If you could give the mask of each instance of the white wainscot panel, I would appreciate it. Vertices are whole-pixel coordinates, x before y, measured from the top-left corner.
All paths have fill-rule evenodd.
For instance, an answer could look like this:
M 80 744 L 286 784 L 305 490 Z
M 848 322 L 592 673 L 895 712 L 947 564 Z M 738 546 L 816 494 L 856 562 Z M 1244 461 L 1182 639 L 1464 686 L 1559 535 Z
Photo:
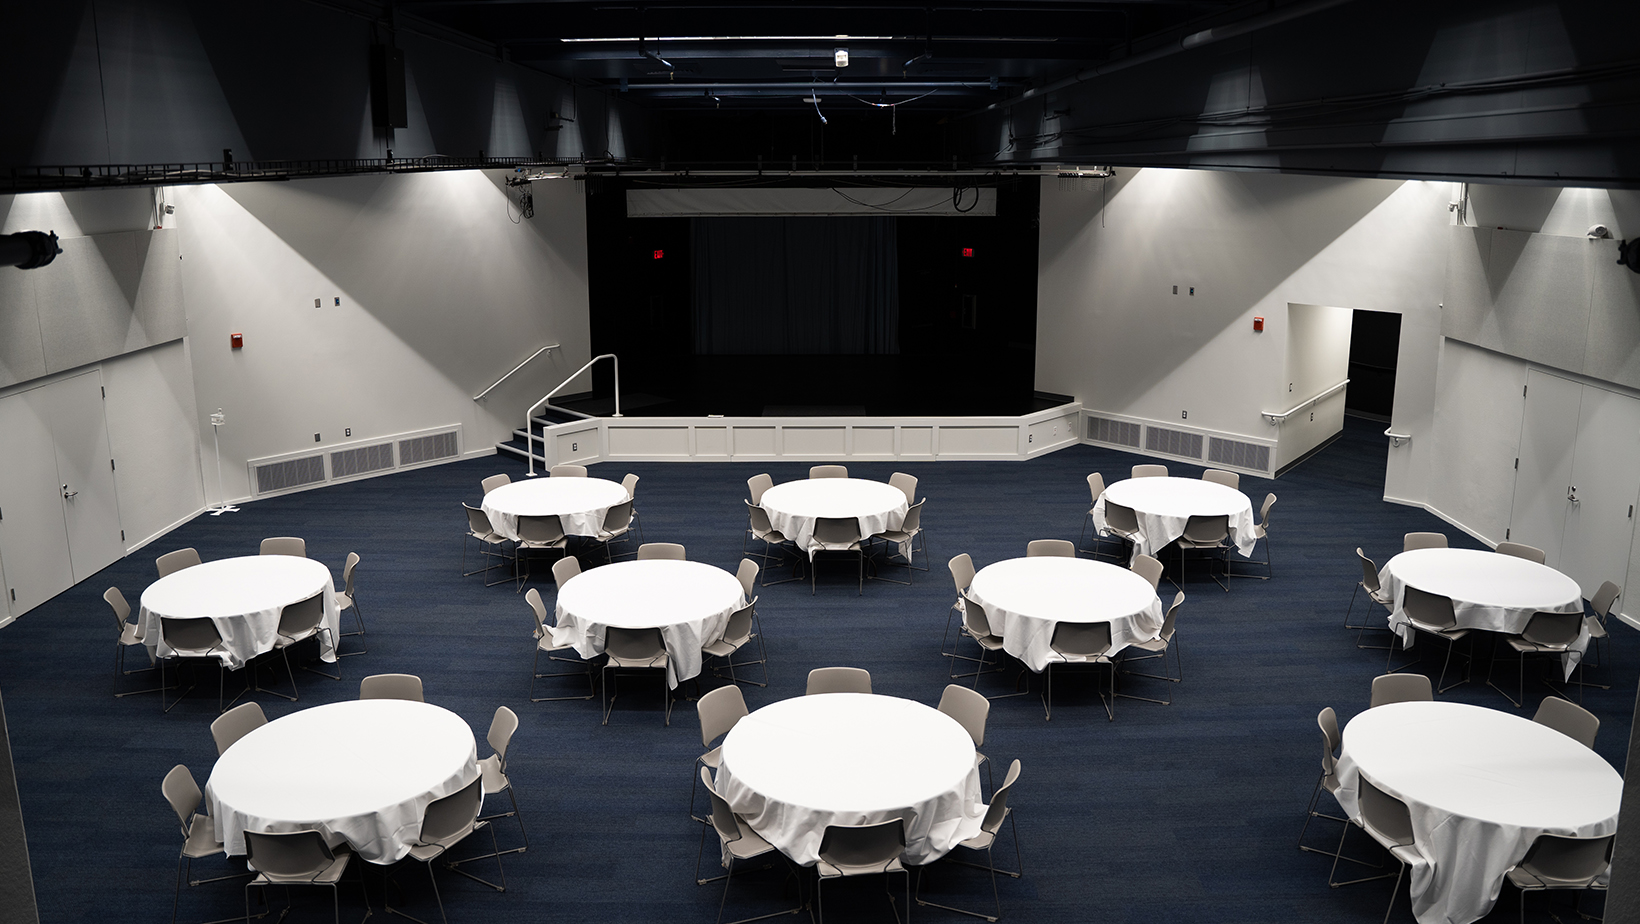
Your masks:
M 919 427 L 902 427 L 900 431 L 900 453 L 901 457 L 933 456 L 933 428 L 928 426 Z
M 700 457 L 720 457 L 725 458 L 729 456 L 729 440 L 727 427 L 696 427 L 695 432 L 695 456 Z
M 555 459 L 562 463 L 581 463 L 598 460 L 602 455 L 599 440 L 598 426 L 594 425 L 567 431 L 554 431 Z
M 617 456 L 672 456 L 686 458 L 690 455 L 690 435 L 688 426 L 644 426 L 640 427 L 612 426 L 608 428 L 609 454 Z
M 894 443 L 894 429 L 890 427 L 863 427 L 855 426 L 853 430 L 853 456 L 878 456 L 891 457 L 895 454 Z
M 736 426 L 733 430 L 733 453 L 737 455 L 771 457 L 776 454 L 776 428 L 771 426 Z
M 836 425 L 832 426 L 787 426 L 783 428 L 783 439 L 782 455 L 809 457 L 843 456 L 847 455 L 847 426 Z
M 1068 442 L 1077 441 L 1079 437 L 1077 432 L 1078 414 L 1071 414 L 1031 424 L 1028 430 L 1029 437 L 1027 447 L 1027 452 L 1034 453 Z
M 1018 456 L 1018 428 L 1002 426 L 941 426 L 939 437 L 939 452 L 941 456 L 958 455 L 983 455 Z

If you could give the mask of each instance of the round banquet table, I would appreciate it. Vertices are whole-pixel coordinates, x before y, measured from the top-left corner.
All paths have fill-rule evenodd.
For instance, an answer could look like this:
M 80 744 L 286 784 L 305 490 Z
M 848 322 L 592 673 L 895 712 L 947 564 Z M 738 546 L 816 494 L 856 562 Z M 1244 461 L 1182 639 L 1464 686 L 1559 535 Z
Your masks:
M 332 576 L 326 564 L 311 559 L 283 555 L 254 555 L 205 562 L 160 578 L 141 594 L 139 618 L 145 643 L 159 658 L 175 654 L 163 639 L 159 618 L 210 618 L 215 624 L 224 641 L 216 657 L 229 669 L 239 669 L 256 656 L 273 649 L 283 607 L 322 593 L 325 631 L 318 633 L 321 657 L 328 662 L 336 661 L 335 647 L 340 625 Z
M 910 700 L 871 694 L 833 693 L 787 699 L 761 708 L 740 720 L 725 738 L 716 786 L 727 802 L 758 834 L 799 865 L 814 865 L 826 826 L 833 824 L 873 824 L 916 812 L 907 834 L 906 865 L 930 863 L 979 831 L 984 812 L 973 741 L 959 723 L 935 709 Z
M 1136 642 L 1155 639 L 1163 623 L 1164 611 L 1157 594 L 1146 579 L 1123 567 L 1086 559 L 1042 556 L 1004 560 L 984 567 L 973 577 L 969 593 L 981 604 L 994 634 L 1001 636 L 1005 650 L 1039 673 L 1050 661 L 1052 633 L 1058 622 L 1107 622 L 1111 625 L 1112 654 Z
M 557 636 L 569 641 L 582 657 L 590 659 L 604 652 L 606 628 L 660 628 L 668 656 L 667 678 L 669 687 L 699 675 L 703 661 L 701 647 L 721 638 L 731 614 L 747 603 L 738 577 L 718 567 L 698 562 L 668 560 L 624 561 L 596 567 L 577 575 L 560 587 L 556 605 Z
M 487 493 L 482 502 L 482 508 L 496 531 L 509 539 L 518 540 L 517 519 L 521 516 L 558 516 L 565 535 L 597 537 L 608 509 L 630 499 L 622 484 L 604 479 L 585 477 L 539 477 L 503 485 Z
M 1538 834 L 1596 838 L 1616 831 L 1623 781 L 1615 769 L 1595 752 L 1554 729 L 1509 713 L 1458 703 L 1437 701 L 1396 703 L 1372 708 L 1350 720 L 1343 733 L 1342 755 L 1337 765 L 1338 801 L 1351 817 L 1358 817 L 1359 778 L 1363 775 L 1384 792 L 1408 804 L 1416 845 L 1425 859 L 1412 864 L 1410 890 L 1414 914 L 1422 924 L 1466 924 L 1485 916 L 1496 902 L 1507 870 L 1520 861 Z
M 1458 627 L 1519 635 L 1535 612 L 1583 613 L 1582 590 L 1575 580 L 1549 567 L 1520 557 L 1482 550 L 1441 548 L 1407 551 L 1392 557 L 1380 572 L 1380 585 L 1395 601 L 1389 622 L 1408 647 L 1416 634 L 1408 624 L 1402 606 L 1405 588 L 1410 585 L 1426 592 L 1451 597 Z M 1585 626 L 1572 646 L 1574 654 L 1562 658 L 1567 679 L 1588 646 L 1590 636 Z
M 1144 554 L 1155 557 L 1161 549 L 1179 538 L 1191 516 L 1228 516 L 1230 537 L 1238 552 L 1244 557 L 1251 557 L 1256 541 L 1252 508 L 1249 498 L 1238 490 L 1213 482 L 1179 477 L 1145 477 L 1122 480 L 1108 486 L 1093 508 L 1095 527 L 1102 531 L 1106 528 L 1105 513 L 1106 499 L 1134 510 L 1139 529 L 1133 555 Z
M 403 858 L 415 843 L 427 804 L 461 790 L 478 776 L 475 738 L 467 723 L 451 711 L 426 703 L 384 699 L 335 702 L 298 711 L 255 729 L 234 743 L 217 761 L 204 791 L 218 836 L 230 854 L 244 854 L 244 832 L 279 833 L 318 829 L 333 848 L 345 843 L 364 860 L 385 865 Z
M 791 481 L 769 488 L 762 496 L 760 506 L 767 512 L 772 526 L 811 556 L 820 547 L 813 539 L 815 521 L 820 518 L 854 518 L 858 522 L 862 539 L 900 527 L 908 509 L 907 497 L 900 488 L 872 480 L 849 478 L 822 478 Z

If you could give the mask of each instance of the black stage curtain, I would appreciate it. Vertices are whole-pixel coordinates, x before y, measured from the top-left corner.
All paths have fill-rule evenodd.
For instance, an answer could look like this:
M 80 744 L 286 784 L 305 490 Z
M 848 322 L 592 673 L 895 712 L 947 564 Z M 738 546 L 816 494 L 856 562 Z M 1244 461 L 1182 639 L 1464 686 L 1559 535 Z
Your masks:
M 691 219 L 694 278 L 694 340 L 696 354 L 898 354 L 899 309 L 896 233 L 894 217 L 707 217 Z

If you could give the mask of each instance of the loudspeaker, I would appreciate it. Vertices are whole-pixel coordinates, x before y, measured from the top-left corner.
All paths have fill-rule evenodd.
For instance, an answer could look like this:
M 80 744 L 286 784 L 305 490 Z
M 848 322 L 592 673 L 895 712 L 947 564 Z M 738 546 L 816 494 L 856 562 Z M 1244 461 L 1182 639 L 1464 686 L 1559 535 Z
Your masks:
M 404 59 L 402 50 L 390 45 L 371 45 L 370 65 L 372 115 L 375 126 L 382 128 L 403 128 L 408 126 Z

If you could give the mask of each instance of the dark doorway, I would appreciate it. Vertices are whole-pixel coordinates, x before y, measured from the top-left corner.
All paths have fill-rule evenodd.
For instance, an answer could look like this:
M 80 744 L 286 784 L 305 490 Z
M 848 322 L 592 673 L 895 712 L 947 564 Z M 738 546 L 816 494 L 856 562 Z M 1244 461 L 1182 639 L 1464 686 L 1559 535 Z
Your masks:
M 1349 384 L 1346 391 L 1346 413 L 1388 423 L 1392 417 L 1401 320 L 1401 314 L 1357 309 L 1353 311 L 1351 340 L 1348 368 Z

